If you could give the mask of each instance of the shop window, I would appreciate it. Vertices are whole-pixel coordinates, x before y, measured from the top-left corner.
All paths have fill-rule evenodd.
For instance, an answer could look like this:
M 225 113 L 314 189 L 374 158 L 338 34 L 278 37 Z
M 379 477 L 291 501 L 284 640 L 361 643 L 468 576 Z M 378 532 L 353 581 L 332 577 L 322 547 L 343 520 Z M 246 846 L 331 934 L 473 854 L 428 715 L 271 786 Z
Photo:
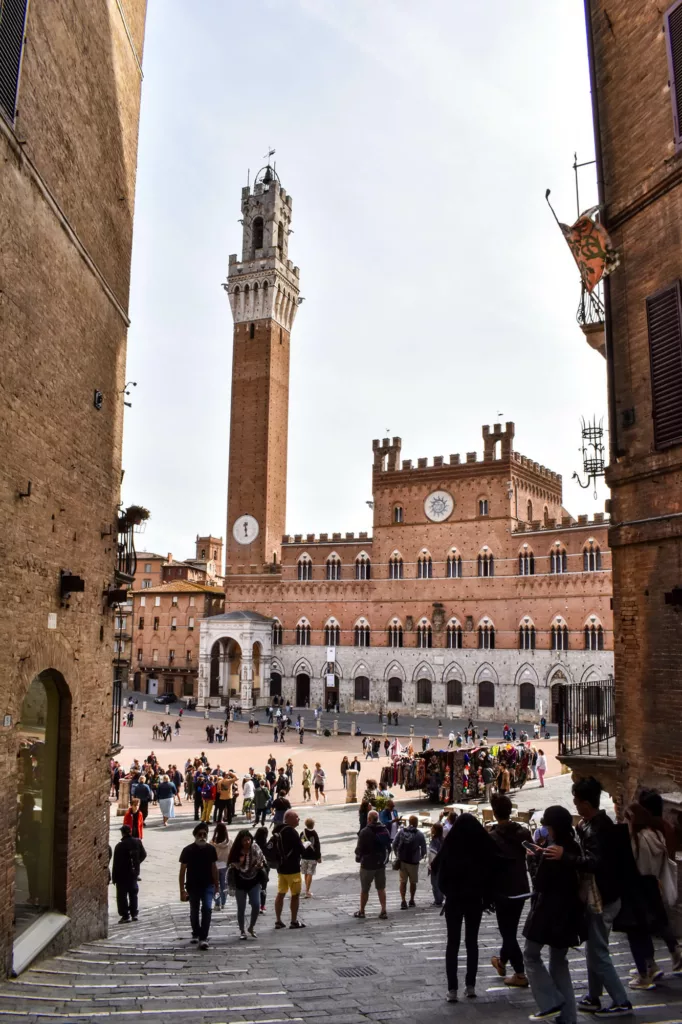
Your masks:
M 447 681 L 446 686 L 446 701 L 448 706 L 461 706 L 463 702 L 462 695 L 463 690 L 461 681 L 457 679 L 452 679 Z
M 355 700 L 364 701 L 369 701 L 370 697 L 370 680 L 366 677 L 360 676 L 355 678 L 354 684 Z
M 417 703 L 422 704 L 432 704 L 432 684 L 431 680 L 425 679 L 419 679 L 417 682 Z
M 478 689 L 478 707 L 495 708 L 495 689 L 494 685 L 491 681 L 486 680 L 479 682 Z
M 397 677 L 391 677 L 388 681 L 388 703 L 402 703 L 402 690 L 403 684 L 401 679 Z

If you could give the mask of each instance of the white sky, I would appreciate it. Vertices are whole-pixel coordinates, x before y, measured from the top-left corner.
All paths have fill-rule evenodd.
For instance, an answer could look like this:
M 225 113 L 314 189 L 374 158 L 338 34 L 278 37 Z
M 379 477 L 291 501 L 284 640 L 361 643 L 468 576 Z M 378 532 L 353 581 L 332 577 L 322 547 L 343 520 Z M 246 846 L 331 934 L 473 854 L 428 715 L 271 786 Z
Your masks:
M 574 317 L 580 293 L 577 269 L 543 199 L 548 186 L 560 220 L 575 219 L 573 152 L 589 161 L 593 144 L 582 0 L 310 0 L 150 0 L 146 29 L 127 378 L 138 382 L 125 420 L 123 499 L 151 509 L 143 547 L 187 558 L 197 532 L 225 535 L 232 327 L 229 304 L 222 288 L 231 252 L 241 252 L 240 190 L 261 166 L 269 144 L 275 148 L 278 173 L 294 204 L 290 256 L 301 269 L 301 304 L 292 334 L 287 525 L 289 533 L 371 529 L 371 441 L 389 434 L 402 436 L 405 459 L 482 449 L 481 424 L 515 420 L 516 449 L 564 475 L 564 503 L 572 513 L 603 511 L 604 486 L 597 502 L 570 479 L 579 466 L 580 415 L 606 416 L 605 363 L 586 343 Z M 594 168 L 581 171 L 581 207 L 595 203 Z

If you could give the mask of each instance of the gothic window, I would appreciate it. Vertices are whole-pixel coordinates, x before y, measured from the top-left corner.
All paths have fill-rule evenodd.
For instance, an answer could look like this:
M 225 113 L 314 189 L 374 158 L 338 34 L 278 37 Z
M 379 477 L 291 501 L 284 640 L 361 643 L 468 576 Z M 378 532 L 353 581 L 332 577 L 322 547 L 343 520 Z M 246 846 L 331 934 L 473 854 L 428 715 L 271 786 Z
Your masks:
M 298 581 L 308 581 L 313 579 L 313 569 L 312 562 L 309 556 L 306 554 L 300 557 L 298 561 Z
M 254 339 L 255 335 L 255 324 L 251 323 L 249 327 L 249 337 L 250 339 Z
M 355 626 L 354 633 L 354 645 L 357 647 L 370 647 L 370 627 L 363 619 Z
M 355 700 L 369 701 L 370 697 L 370 682 L 369 678 L 362 676 L 356 677 L 354 682 L 355 696 Z
M 371 577 L 371 565 L 369 557 L 364 552 L 358 556 L 355 563 L 356 573 L 356 579 L 361 580 L 369 580 Z
M 417 682 L 417 703 L 422 704 L 432 704 L 432 684 L 431 680 L 425 679 L 419 679 Z
M 395 648 L 398 647 L 403 648 L 403 628 L 397 620 L 395 620 L 388 626 L 388 646 Z
M 297 624 L 296 631 L 296 643 L 300 646 L 309 646 L 311 642 L 311 628 L 307 620 L 303 619 Z
M 479 682 L 478 689 L 478 706 L 494 708 L 495 704 L 495 689 L 494 685 L 491 681 L 486 680 Z
M 487 621 L 478 626 L 478 645 L 479 649 L 486 649 L 491 650 L 495 648 L 495 630 L 493 625 Z
M 535 650 L 536 642 L 536 631 L 534 625 L 530 624 L 522 624 L 519 629 L 519 650 Z
M 601 624 L 589 624 L 585 626 L 585 649 L 595 651 L 604 649 L 604 632 Z
M 277 244 L 279 248 L 281 257 L 284 245 L 284 228 L 282 222 L 279 222 L 278 227 L 278 233 Z
M 337 555 L 333 554 L 327 559 L 326 566 L 326 576 L 327 580 L 341 580 L 341 561 Z
M 527 521 L 532 523 L 533 517 L 533 505 L 531 500 L 528 500 L 527 505 Z
M 446 687 L 446 702 L 448 706 L 461 706 L 463 702 L 462 697 L 462 684 L 460 680 L 456 679 L 447 680 Z
M 417 628 L 417 648 L 432 648 L 432 629 L 431 625 L 424 621 Z
M 393 523 L 403 523 L 403 507 L 400 505 L 396 505 L 393 510 Z
M 533 575 L 535 571 L 534 556 L 532 552 L 523 550 L 519 555 L 519 575 Z
M 393 554 L 389 560 L 389 579 L 403 579 L 404 573 L 404 566 L 402 557 L 398 554 Z
M 340 646 L 340 627 L 337 621 L 331 618 L 325 626 L 325 646 Z
M 602 566 L 601 557 L 601 552 L 598 544 L 590 540 L 583 550 L 583 571 L 588 572 L 601 570 Z
M 479 516 L 488 516 L 488 499 L 479 499 L 478 504 L 478 512 Z
M 433 574 L 433 569 L 431 556 L 427 553 L 423 553 L 418 557 L 417 566 L 417 578 L 432 578 Z
M 397 677 L 391 677 L 388 681 L 388 703 L 402 703 L 402 680 Z
M 450 649 L 461 649 L 463 641 L 463 632 L 461 626 L 455 619 L 448 624 L 447 631 L 447 647 Z
M 274 646 L 281 646 L 283 642 L 283 631 L 282 626 L 278 619 L 275 619 L 273 623 L 272 632 L 272 642 Z
M 462 560 L 460 555 L 454 550 L 448 555 L 447 562 L 447 578 L 462 578 Z
M 519 709 L 535 711 L 535 686 L 529 682 L 523 682 L 519 688 Z
M 550 572 L 553 574 L 563 574 L 568 572 L 567 563 L 567 554 L 564 548 L 556 547 L 550 552 Z
M 256 217 L 253 222 L 252 231 L 253 250 L 262 249 L 263 247 L 264 225 L 262 217 Z
M 569 648 L 569 632 L 568 627 L 564 624 L 557 622 L 551 626 L 551 649 L 557 651 L 567 651 Z
M 490 577 L 494 576 L 494 556 L 489 552 L 484 550 L 478 557 L 478 577 Z

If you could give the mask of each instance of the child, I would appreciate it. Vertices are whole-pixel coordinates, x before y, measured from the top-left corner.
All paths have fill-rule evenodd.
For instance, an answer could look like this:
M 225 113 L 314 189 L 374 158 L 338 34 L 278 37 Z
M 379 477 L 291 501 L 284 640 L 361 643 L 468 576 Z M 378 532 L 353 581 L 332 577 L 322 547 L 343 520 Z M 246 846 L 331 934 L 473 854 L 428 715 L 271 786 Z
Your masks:
M 308 853 L 301 859 L 301 872 L 304 876 L 306 889 L 304 898 L 309 898 L 313 896 L 311 889 L 312 879 L 316 871 L 317 864 L 321 862 L 321 850 L 319 837 L 314 827 L 315 823 L 312 818 L 305 819 L 305 827 L 300 835 L 303 843 L 308 844 L 309 848 Z

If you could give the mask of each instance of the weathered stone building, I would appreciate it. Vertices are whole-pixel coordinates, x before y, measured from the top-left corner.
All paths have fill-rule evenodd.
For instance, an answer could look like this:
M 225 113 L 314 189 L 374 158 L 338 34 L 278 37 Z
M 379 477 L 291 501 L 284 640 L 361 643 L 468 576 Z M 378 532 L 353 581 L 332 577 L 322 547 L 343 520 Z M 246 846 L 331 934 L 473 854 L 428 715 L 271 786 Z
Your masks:
M 15 0 L 0 4 L 0 342 L 3 356 L 0 380 L 0 673 L 3 705 L 0 726 L 0 961 L 4 970 L 19 970 L 48 943 L 68 945 L 107 933 L 108 806 L 109 768 L 107 753 L 112 743 L 112 676 L 114 600 L 124 600 L 121 584 L 133 573 L 116 575 L 127 314 L 146 0 Z
M 290 332 L 298 303 L 299 270 L 286 258 L 292 201 L 269 166 L 242 193 L 243 235 L 242 260 L 230 255 L 227 290 L 235 323 L 229 469 L 225 614 L 202 622 L 199 697 L 203 702 L 220 703 L 237 694 L 245 706 L 280 695 L 298 706 L 337 703 L 348 709 L 407 707 L 418 713 L 487 718 L 537 719 L 542 711 L 554 716 L 557 690 L 563 682 L 607 677 L 612 667 L 611 568 L 604 516 L 571 518 L 562 507 L 562 477 L 514 450 L 514 423 L 483 428 L 483 454 L 402 460 L 401 438 L 373 441 L 373 534 L 284 535 L 286 485 Z

